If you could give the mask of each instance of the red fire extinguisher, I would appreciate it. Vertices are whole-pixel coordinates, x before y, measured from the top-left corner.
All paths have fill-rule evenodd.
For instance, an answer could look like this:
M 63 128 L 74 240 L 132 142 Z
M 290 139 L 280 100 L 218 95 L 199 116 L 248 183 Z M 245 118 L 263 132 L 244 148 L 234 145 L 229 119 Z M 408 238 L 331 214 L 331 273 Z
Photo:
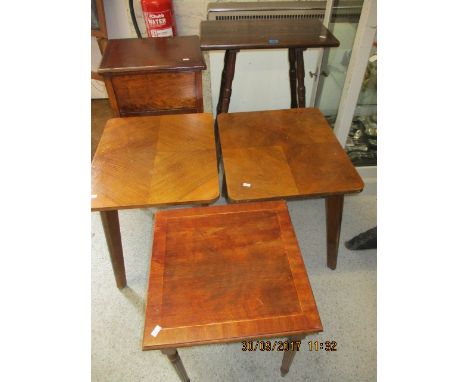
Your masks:
M 161 37 L 176 36 L 176 30 L 175 19 L 171 0 L 141 0 L 141 4 L 147 30 L 148 37 Z

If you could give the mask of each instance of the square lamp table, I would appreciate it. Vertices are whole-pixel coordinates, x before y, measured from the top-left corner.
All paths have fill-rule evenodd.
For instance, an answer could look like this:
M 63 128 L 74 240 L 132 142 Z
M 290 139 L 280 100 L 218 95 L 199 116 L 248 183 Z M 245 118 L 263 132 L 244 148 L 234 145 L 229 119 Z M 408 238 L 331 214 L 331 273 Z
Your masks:
M 157 213 L 152 257 L 150 267 L 143 341 L 143 350 L 160 350 L 168 356 L 182 381 L 190 381 L 176 348 L 218 343 L 253 341 L 253 348 L 265 346 L 284 351 L 281 373 L 286 374 L 304 335 L 322 331 L 322 326 L 307 274 L 294 232 L 285 201 L 270 201 L 253 203 L 171 210 Z M 256 341 L 257 338 L 289 337 L 287 341 Z
M 229 202 L 239 202 L 289 198 L 324 197 L 326 204 L 327 252 L 327 266 L 332 269 L 336 269 L 344 195 L 361 191 L 365 185 L 319 109 L 302 108 L 296 109 L 221 114 L 217 116 L 225 177 L 225 185 Z
M 219 198 L 218 169 L 214 136 L 214 124 L 212 115 L 208 113 L 191 114 L 120 118 L 110 119 L 106 125 L 92 162 L 91 210 L 100 212 L 117 286 L 121 288 L 126 287 L 126 279 L 118 215 L 120 209 L 142 208 L 183 204 L 210 204 Z

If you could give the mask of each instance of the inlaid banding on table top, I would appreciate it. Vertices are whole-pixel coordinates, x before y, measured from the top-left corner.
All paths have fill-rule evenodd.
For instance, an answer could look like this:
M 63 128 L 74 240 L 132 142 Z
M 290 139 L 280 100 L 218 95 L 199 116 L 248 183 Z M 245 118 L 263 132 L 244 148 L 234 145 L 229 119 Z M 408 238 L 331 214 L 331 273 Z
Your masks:
M 295 109 L 254 112 L 227 113 L 218 115 L 218 124 L 229 199 L 233 201 L 246 201 L 278 198 L 283 197 L 314 197 L 361 192 L 365 185 L 322 114 L 318 109 L 301 108 Z M 243 185 L 248 183 L 249 187 Z
M 236 341 L 240 338 L 271 337 L 289 334 L 310 333 L 322 330 L 320 320 L 308 278 L 286 206 L 285 202 L 266 202 L 166 211 L 156 214 L 155 236 L 150 270 L 143 350 L 156 349 L 172 346 L 190 346 L 198 344 Z M 156 337 L 150 335 L 156 325 L 163 327 Z
M 185 327 L 178 327 L 162 328 L 156 337 L 145 335 L 143 350 L 153 350 L 162 349 L 170 347 L 182 347 L 220 343 L 238 342 L 242 340 L 264 338 L 275 338 L 301 334 L 307 334 L 319 332 L 323 330 L 318 314 L 312 313 L 308 315 L 302 314 L 301 315 L 273 317 L 261 319 L 216 323 Z
M 193 203 L 211 203 L 219 197 L 219 187 L 215 141 L 212 115 L 207 113 L 192 114 L 121 118 L 110 119 L 107 123 L 92 162 L 92 185 L 91 194 L 96 195 L 91 201 L 93 210 L 101 210 L 134 208 L 170 204 Z

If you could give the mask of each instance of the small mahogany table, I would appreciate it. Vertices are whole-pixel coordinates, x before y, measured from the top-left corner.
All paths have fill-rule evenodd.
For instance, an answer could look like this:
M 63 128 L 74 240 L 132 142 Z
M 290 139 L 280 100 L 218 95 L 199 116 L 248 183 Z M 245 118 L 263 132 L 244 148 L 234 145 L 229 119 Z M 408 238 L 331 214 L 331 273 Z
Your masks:
M 218 115 L 218 123 L 228 199 L 233 202 L 304 197 L 324 197 L 326 202 L 327 230 L 327 266 L 332 269 L 336 269 L 344 194 L 360 192 L 365 185 L 325 119 L 319 110 L 306 108 L 269 111 L 232 113 Z
M 318 19 L 274 19 L 272 20 L 224 20 L 202 21 L 200 36 L 202 50 L 226 50 L 225 55 L 217 110 L 218 114 L 228 112 L 235 69 L 236 55 L 240 49 L 269 49 L 288 48 L 290 70 L 291 108 L 305 107 L 305 96 L 303 51 L 308 48 L 322 48 L 339 46 L 339 42 Z
M 184 204 L 209 204 L 219 198 L 218 169 L 213 127 L 213 115 L 206 113 L 142 117 L 116 118 L 108 120 L 92 162 L 91 211 L 101 211 L 101 216 L 116 281 L 118 288 L 126 287 L 126 279 L 118 216 L 118 209 L 143 208 L 154 206 Z
M 307 334 L 322 331 L 322 326 L 307 274 L 285 202 L 275 201 L 162 211 L 157 213 L 152 257 L 150 267 L 143 341 L 143 350 L 159 349 L 168 356 L 182 381 L 190 381 L 175 348 L 216 343 L 238 342 L 262 338 L 289 337 L 288 344 L 271 341 L 271 347 L 285 350 L 281 370 L 282 375 L 287 373 L 301 339 Z
M 207 69 L 200 48 L 200 41 L 198 36 L 119 39 L 108 41 L 98 72 L 104 79 L 109 97 L 109 101 L 115 117 L 203 112 L 203 104 L 201 70 Z

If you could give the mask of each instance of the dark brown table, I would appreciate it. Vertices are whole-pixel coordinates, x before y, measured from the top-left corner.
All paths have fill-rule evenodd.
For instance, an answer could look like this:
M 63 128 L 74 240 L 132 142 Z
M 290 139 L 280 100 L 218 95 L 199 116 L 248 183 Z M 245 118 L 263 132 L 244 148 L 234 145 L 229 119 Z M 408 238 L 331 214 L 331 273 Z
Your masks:
M 212 50 L 226 50 L 217 110 L 218 114 L 228 112 L 235 70 L 236 54 L 240 49 L 269 49 L 288 48 L 288 53 L 290 68 L 289 72 L 291 93 L 291 108 L 305 107 L 305 96 L 303 51 L 308 48 L 322 48 L 339 46 L 339 42 L 333 35 L 318 19 L 275 19 L 273 20 L 217 20 L 201 22 L 201 50 L 205 51 Z
M 180 36 L 182 37 L 138 38 L 109 40 L 98 72 L 104 79 L 109 97 L 109 101 L 116 117 L 193 113 L 203 112 L 203 102 L 201 73 L 206 67 L 200 48 L 200 41 L 198 36 Z

